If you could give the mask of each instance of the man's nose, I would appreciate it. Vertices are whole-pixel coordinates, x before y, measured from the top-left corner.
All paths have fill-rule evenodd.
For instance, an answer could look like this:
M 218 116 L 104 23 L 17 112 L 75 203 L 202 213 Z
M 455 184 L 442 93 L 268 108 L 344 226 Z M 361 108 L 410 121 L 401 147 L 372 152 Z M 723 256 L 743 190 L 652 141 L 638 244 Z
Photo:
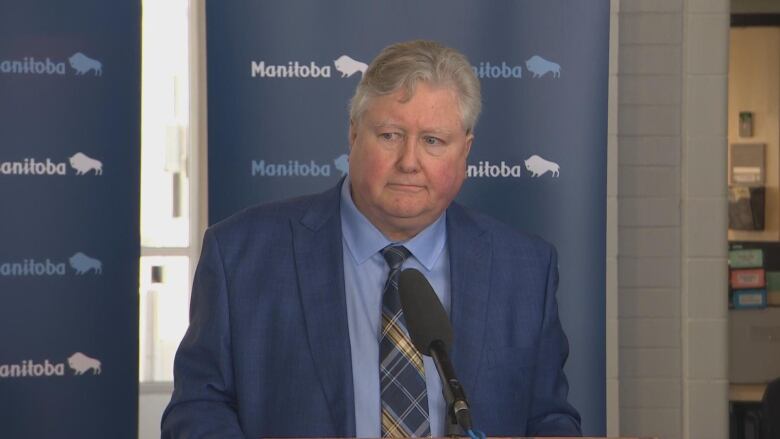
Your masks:
M 419 168 L 419 164 L 417 154 L 418 147 L 416 138 L 412 136 L 408 136 L 400 151 L 397 163 L 399 169 L 403 172 L 416 172 Z

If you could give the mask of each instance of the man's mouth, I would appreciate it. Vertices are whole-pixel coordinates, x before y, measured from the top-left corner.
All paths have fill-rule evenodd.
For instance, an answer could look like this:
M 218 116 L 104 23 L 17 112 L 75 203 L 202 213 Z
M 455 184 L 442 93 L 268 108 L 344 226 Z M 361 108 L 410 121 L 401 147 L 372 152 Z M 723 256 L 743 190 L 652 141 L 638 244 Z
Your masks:
M 424 190 L 424 186 L 420 185 L 407 184 L 401 183 L 387 183 L 387 187 L 392 190 L 403 192 L 415 193 Z

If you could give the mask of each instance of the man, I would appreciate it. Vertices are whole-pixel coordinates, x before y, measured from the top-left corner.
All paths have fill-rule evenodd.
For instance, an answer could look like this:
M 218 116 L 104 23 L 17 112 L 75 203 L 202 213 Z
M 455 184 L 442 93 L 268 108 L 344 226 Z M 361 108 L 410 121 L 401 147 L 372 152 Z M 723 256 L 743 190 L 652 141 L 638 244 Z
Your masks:
M 557 262 L 553 247 L 452 202 L 465 178 L 467 159 L 480 106 L 479 84 L 465 56 L 433 42 L 413 41 L 388 47 L 370 64 L 350 104 L 349 174 L 337 187 L 323 193 L 248 209 L 212 227 L 205 233 L 203 251 L 193 287 L 190 326 L 176 355 L 174 395 L 161 420 L 164 438 L 442 436 L 446 433 L 444 400 L 433 362 L 410 347 L 397 301 L 397 273 L 403 268 L 417 268 L 428 278 L 449 314 L 455 332 L 451 358 L 471 404 L 474 427 L 492 436 L 580 435 L 579 415 L 566 401 L 568 386 L 562 370 L 569 349 L 556 312 Z

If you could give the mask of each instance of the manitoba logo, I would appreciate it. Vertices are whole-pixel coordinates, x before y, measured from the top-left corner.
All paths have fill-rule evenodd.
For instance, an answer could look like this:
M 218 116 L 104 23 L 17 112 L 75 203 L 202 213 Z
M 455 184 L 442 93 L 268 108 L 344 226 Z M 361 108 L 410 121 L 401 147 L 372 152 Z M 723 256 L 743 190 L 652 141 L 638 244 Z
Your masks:
M 24 360 L 17 364 L 0 364 L 0 378 L 42 377 L 61 376 L 65 376 L 65 367 L 64 363 L 51 363 L 49 359 L 44 360 L 40 363 L 30 359 Z
M 67 71 L 66 64 L 70 65 L 74 74 L 77 76 L 84 75 L 89 73 L 95 76 L 102 76 L 102 62 L 91 58 L 81 52 L 77 52 L 68 58 L 67 63 L 62 60 L 56 60 L 49 57 L 39 58 L 28 56 L 16 59 L 8 59 L 0 60 L 0 73 L 7 74 L 38 75 L 66 75 Z
M 266 64 L 264 60 L 259 62 L 251 61 L 251 78 L 270 78 L 331 78 L 331 67 L 327 65 L 323 66 L 318 65 L 313 61 L 306 63 L 302 63 L 298 61 L 290 61 L 286 64 L 275 65 L 271 64 Z
M 75 275 L 83 275 L 91 272 L 95 274 L 102 274 L 102 262 L 99 260 L 88 256 L 80 252 L 78 252 L 69 258 L 69 263 L 72 269 L 75 270 Z
M 19 161 L 0 161 L 0 175 L 66 175 L 67 167 L 66 163 L 62 162 L 55 162 L 48 158 L 44 160 L 40 160 L 33 158 L 26 158 Z
M 264 160 L 251 160 L 251 175 L 261 177 L 330 177 L 333 173 L 331 164 L 327 163 L 318 163 L 312 160 L 302 162 L 297 160 L 289 160 L 285 163 L 271 163 Z M 335 168 L 345 176 L 348 171 L 348 156 L 344 154 L 333 160 Z
M 481 62 L 476 66 L 472 66 L 474 73 L 477 77 L 482 79 L 509 78 L 522 78 L 522 67 L 518 65 L 509 65 L 502 61 L 501 64 L 492 64 L 489 62 Z
M 534 55 L 525 62 L 527 70 L 531 72 L 533 78 L 540 78 L 544 76 L 548 73 L 552 73 L 552 78 L 559 78 L 560 74 L 561 66 L 554 62 L 545 59 L 538 55 Z
M 71 56 L 68 60 L 76 75 L 83 75 L 92 72 L 96 76 L 102 76 L 102 63 L 94 59 L 92 59 L 80 52 L 78 52 Z
M 43 75 L 66 75 L 66 66 L 64 62 L 53 61 L 49 58 L 41 59 L 37 59 L 34 57 L 24 57 L 20 59 L 10 60 L 0 60 L 0 72 L 6 74 L 20 74 Z
M 467 165 L 467 177 L 474 178 L 480 177 L 497 178 L 501 177 L 506 178 L 512 177 L 517 178 L 521 176 L 521 165 L 507 164 L 504 160 L 497 164 L 486 161 L 480 161 L 475 165 Z
M 39 361 L 28 359 L 15 364 L 0 364 L 0 378 L 25 378 L 48 377 L 62 377 L 66 376 L 66 372 L 65 363 L 59 363 L 46 359 Z M 93 375 L 97 375 L 101 374 L 101 363 L 98 359 L 92 358 L 80 352 L 76 352 L 67 358 L 66 362 L 74 376 L 83 375 L 88 372 Z
M 477 65 L 471 66 L 476 76 L 482 79 L 509 78 L 522 78 L 523 67 L 520 65 L 509 65 L 504 60 L 499 63 L 482 62 Z M 548 60 L 538 55 L 534 55 L 525 61 L 525 68 L 526 72 L 530 72 L 532 79 L 541 78 L 548 74 L 552 78 L 559 78 L 561 70 L 560 64 Z
M 65 263 L 57 261 L 53 261 L 48 258 L 44 260 L 26 259 L 16 262 L 6 262 L 0 263 L 0 276 L 9 277 L 32 276 L 62 276 L 66 275 L 66 267 Z
M 286 163 L 268 163 L 263 160 L 258 161 L 252 160 L 251 169 L 252 176 L 269 177 L 305 177 L 312 176 L 316 177 L 323 176 L 327 177 L 331 175 L 331 166 L 328 164 L 320 164 L 316 163 L 312 160 L 308 162 L 300 162 L 297 160 L 290 160 Z
M 524 161 L 526 169 L 531 172 L 531 177 L 540 177 L 549 171 L 552 177 L 559 177 L 560 166 L 556 163 L 545 159 L 537 155 L 533 155 Z
M 32 176 L 55 175 L 62 176 L 67 175 L 68 164 L 75 171 L 75 175 L 83 175 L 94 172 L 94 175 L 102 175 L 102 162 L 79 152 L 68 158 L 68 163 L 57 161 L 50 158 L 41 159 L 31 158 L 26 158 L 15 161 L 0 161 L 0 175 L 34 175 Z
M 334 165 L 338 171 L 342 173 L 342 177 L 346 175 L 349 169 L 349 165 L 348 161 L 349 157 L 347 154 L 343 154 L 334 160 Z
M 346 78 L 354 76 L 358 72 L 362 75 L 369 66 L 365 63 L 344 54 L 333 60 L 333 66 L 326 64 L 319 64 L 314 61 L 289 61 L 280 64 L 263 61 L 251 61 L 250 70 L 252 78 L 277 78 L 308 79 L 331 78 L 333 67 L 339 73 L 341 78 Z
M 334 61 L 334 65 L 337 71 L 341 72 L 341 77 L 349 77 L 353 75 L 359 71 L 363 75 L 369 66 L 367 64 L 356 60 L 352 58 L 347 55 L 343 55 Z
M 81 252 L 78 252 L 69 258 L 67 263 L 61 260 L 53 260 L 48 258 L 41 260 L 29 258 L 18 261 L 4 262 L 0 262 L 0 277 L 33 277 L 56 276 L 63 276 L 67 275 L 69 271 L 67 267 L 71 268 L 73 274 L 78 275 L 94 274 L 98 275 L 102 274 L 102 261 L 88 256 Z
M 76 175 L 83 175 L 92 171 L 94 171 L 94 175 L 102 175 L 102 163 L 98 160 L 89 157 L 80 152 L 69 158 L 70 165 L 76 171 Z
M 93 375 L 98 375 L 102 372 L 101 367 L 101 362 L 97 359 L 88 357 L 88 356 L 80 352 L 76 352 L 67 359 L 68 365 L 73 371 L 75 375 L 82 375 L 86 372 L 91 371 Z
M 471 178 L 516 178 L 521 177 L 523 165 L 508 163 L 502 160 L 498 163 L 493 163 L 489 161 L 480 161 L 475 165 L 471 164 L 467 166 L 467 176 Z M 532 155 L 523 162 L 525 169 L 530 173 L 530 177 L 535 178 L 540 177 L 549 172 L 552 177 L 559 177 L 560 167 L 557 163 L 547 160 L 537 155 Z

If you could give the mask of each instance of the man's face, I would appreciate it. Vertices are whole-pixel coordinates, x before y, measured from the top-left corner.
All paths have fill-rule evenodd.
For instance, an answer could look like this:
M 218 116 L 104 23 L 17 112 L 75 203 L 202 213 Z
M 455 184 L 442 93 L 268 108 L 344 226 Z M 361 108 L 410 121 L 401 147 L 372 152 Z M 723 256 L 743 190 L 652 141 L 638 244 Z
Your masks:
M 352 197 L 358 209 L 390 240 L 405 240 L 414 236 L 438 218 L 458 193 L 466 174 L 466 160 L 473 138 L 463 127 L 455 91 L 447 87 L 434 87 L 422 81 L 417 84 L 413 97 L 402 103 L 405 91 L 399 90 L 392 94 L 373 98 L 359 120 L 351 121 L 349 169 Z

